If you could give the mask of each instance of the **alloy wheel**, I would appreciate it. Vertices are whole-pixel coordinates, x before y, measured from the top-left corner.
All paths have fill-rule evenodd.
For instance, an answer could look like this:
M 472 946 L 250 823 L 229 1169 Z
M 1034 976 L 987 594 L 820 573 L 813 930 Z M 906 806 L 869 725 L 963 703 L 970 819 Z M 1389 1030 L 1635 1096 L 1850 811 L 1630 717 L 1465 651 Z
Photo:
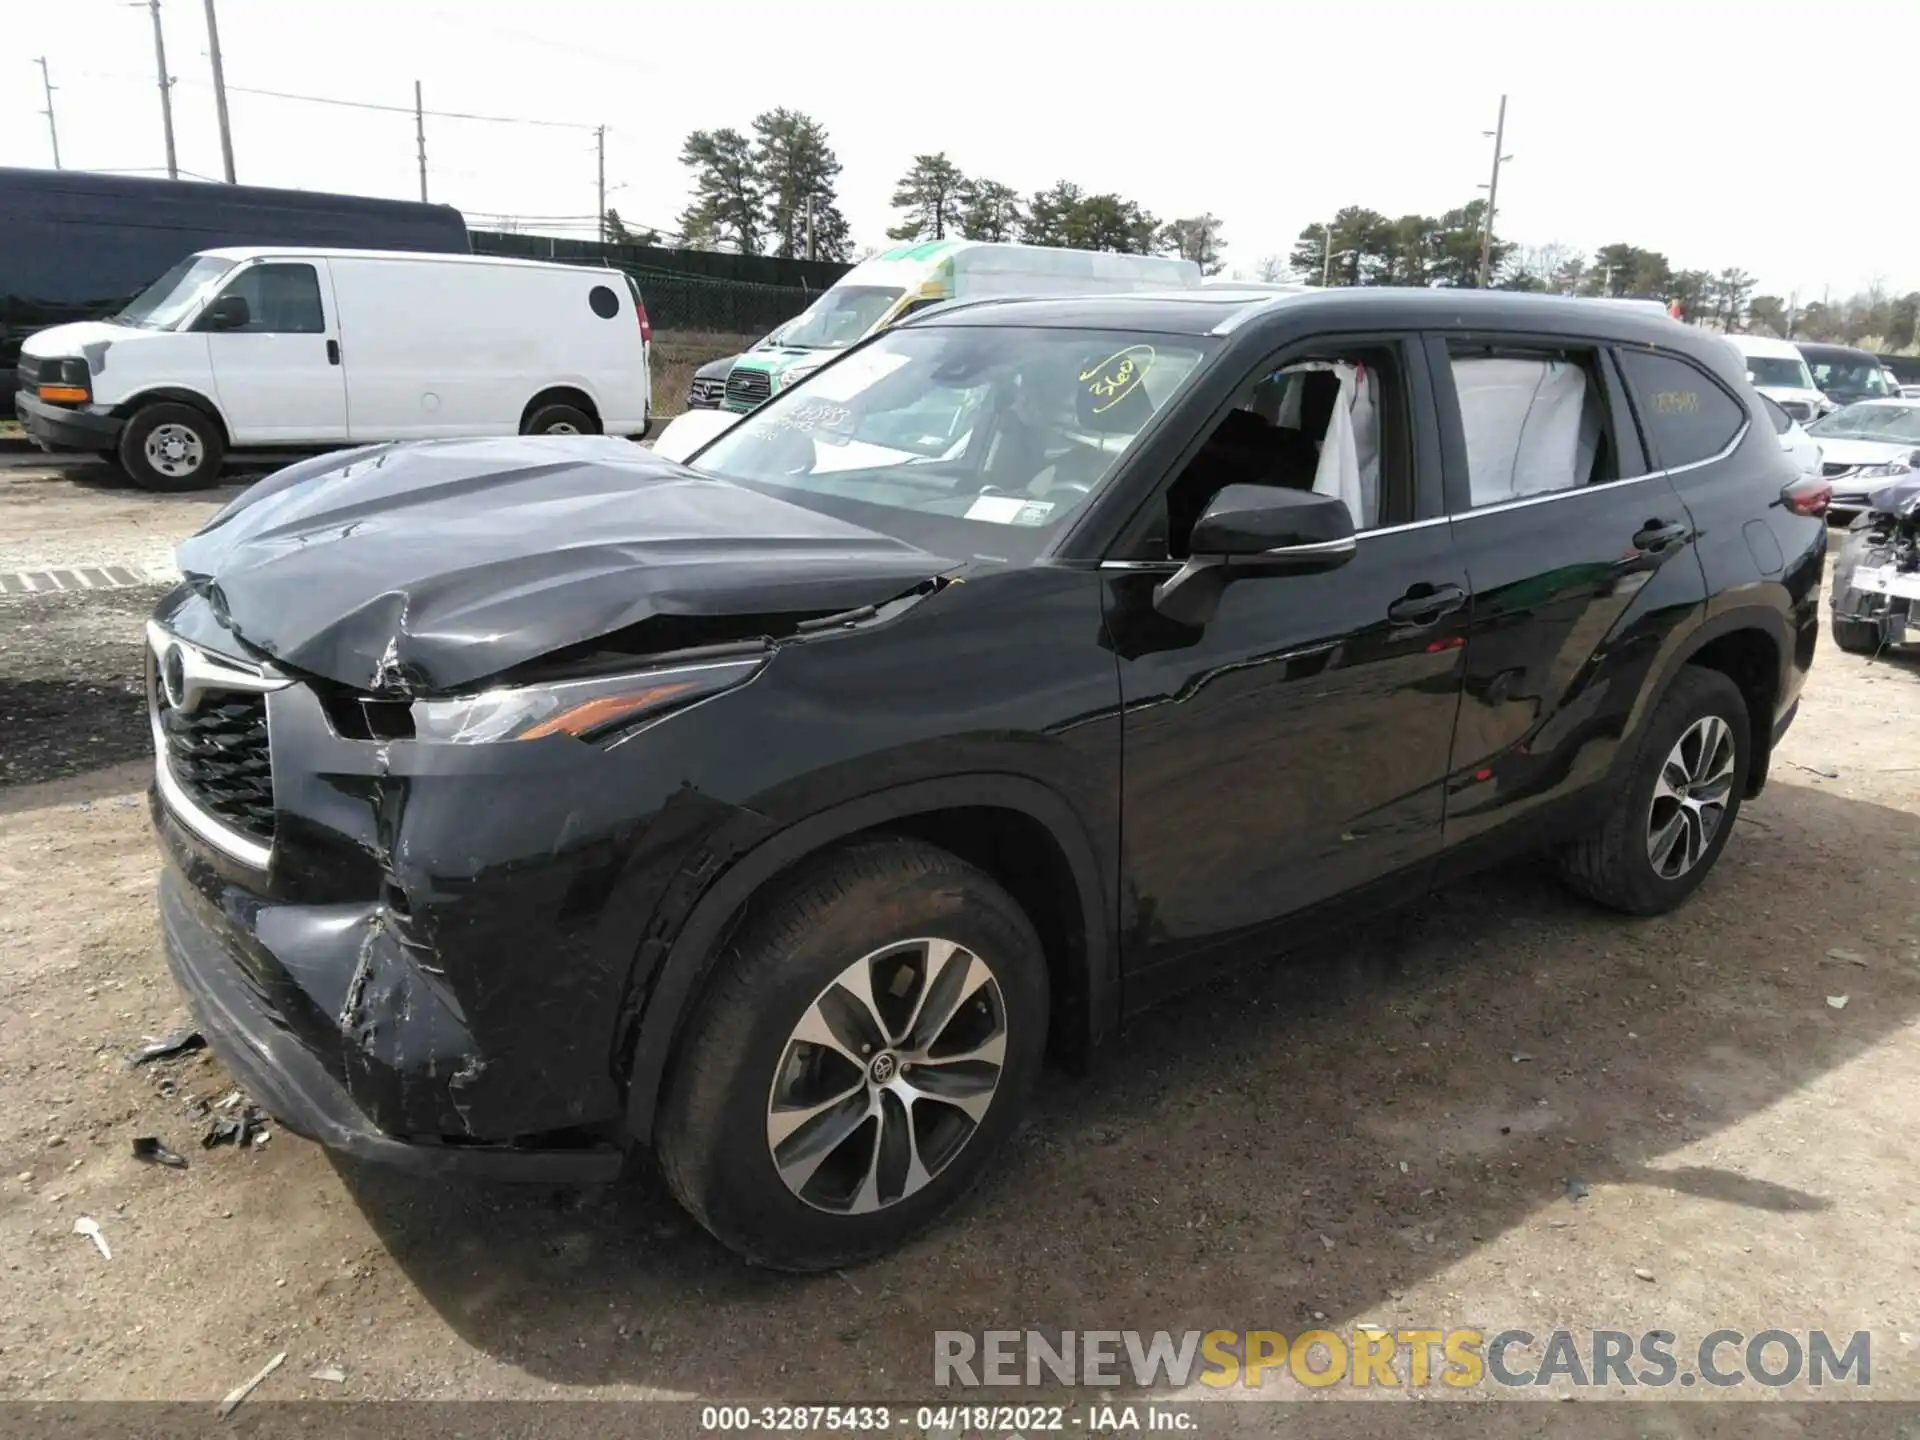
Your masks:
M 1647 854 L 1656 873 L 1666 880 L 1680 879 L 1698 864 L 1723 824 L 1732 789 L 1737 752 L 1732 727 L 1718 715 L 1708 715 L 1694 722 L 1674 745 L 1656 780 L 1648 819 Z
M 791 1193 L 816 1210 L 861 1215 L 888 1207 L 920 1191 L 952 1163 L 985 1118 L 997 1092 L 1006 1058 L 1007 1014 L 1001 987 L 988 961 L 953 940 L 919 937 L 889 945 L 852 963 L 813 1000 L 790 1035 L 773 1078 L 767 1109 L 766 1136 L 773 1164 Z

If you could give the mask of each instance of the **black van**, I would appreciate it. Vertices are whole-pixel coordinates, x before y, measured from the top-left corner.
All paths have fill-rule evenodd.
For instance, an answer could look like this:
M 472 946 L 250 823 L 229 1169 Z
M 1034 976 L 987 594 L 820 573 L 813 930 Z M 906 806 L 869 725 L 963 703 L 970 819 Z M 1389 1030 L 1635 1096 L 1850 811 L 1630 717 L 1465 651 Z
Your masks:
M 14 368 L 25 337 L 49 326 L 112 314 L 181 259 L 200 250 L 226 246 L 287 244 L 452 253 L 471 252 L 464 218 L 450 206 L 321 193 L 52 170 L 0 168 L 0 372 Z

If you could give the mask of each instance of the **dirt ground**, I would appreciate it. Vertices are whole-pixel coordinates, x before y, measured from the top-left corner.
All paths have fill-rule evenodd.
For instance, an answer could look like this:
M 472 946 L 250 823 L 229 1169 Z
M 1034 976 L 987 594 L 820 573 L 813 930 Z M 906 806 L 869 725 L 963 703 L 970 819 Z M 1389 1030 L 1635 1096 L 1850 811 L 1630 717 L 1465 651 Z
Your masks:
M 1715 1329 L 1871 1331 L 1873 1397 L 1918 1399 L 1920 1099 L 1920 669 L 1899 659 L 1868 664 L 1824 644 L 1798 721 L 1709 884 L 1679 915 L 1635 923 L 1582 906 L 1535 869 L 1516 866 L 1357 929 L 1308 954 L 1206 990 L 1129 1029 L 1090 1077 L 1053 1076 L 1009 1160 L 961 1216 L 901 1254 L 853 1273 L 798 1279 L 747 1270 L 691 1226 L 647 1174 L 586 1193 L 437 1182 L 355 1167 L 283 1132 L 246 1151 L 201 1149 L 194 1099 L 221 1099 L 229 1082 L 205 1055 L 132 1070 L 123 1055 L 187 1019 L 156 949 L 144 723 L 134 681 L 138 631 L 155 589 L 0 598 L 0 1400 L 216 1399 L 281 1350 L 289 1357 L 259 1398 L 477 1398 L 928 1399 L 933 1330 L 1431 1327 L 1669 1329 L 1686 1345 Z M 0 471 L 0 571 L 147 553 L 196 526 L 225 496 L 163 500 L 20 467 Z M 137 1163 L 130 1141 L 154 1134 L 191 1161 L 184 1171 Z M 111 1261 L 73 1229 L 82 1215 L 99 1223 Z

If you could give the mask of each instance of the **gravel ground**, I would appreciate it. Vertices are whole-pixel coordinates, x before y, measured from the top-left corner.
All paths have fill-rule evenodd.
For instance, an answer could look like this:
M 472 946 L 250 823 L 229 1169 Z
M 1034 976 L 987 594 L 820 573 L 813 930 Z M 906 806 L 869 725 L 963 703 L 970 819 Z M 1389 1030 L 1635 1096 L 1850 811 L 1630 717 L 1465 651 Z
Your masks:
M 0 600 L 0 1001 L 0 1399 L 216 1399 L 281 1350 L 289 1357 L 259 1397 L 928 1399 L 935 1328 L 1279 1328 L 1383 1326 L 1670 1329 L 1687 1345 L 1716 1328 L 1872 1331 L 1874 1397 L 1920 1399 L 1916 1114 L 1920 1085 L 1920 719 L 1914 666 L 1822 652 L 1799 720 L 1710 883 L 1679 915 L 1634 923 L 1581 906 L 1535 868 L 1513 867 L 1341 935 L 1307 955 L 1211 987 L 1130 1028 L 1090 1078 L 1054 1077 L 1007 1164 L 955 1221 L 898 1255 L 855 1272 L 799 1280 L 746 1270 L 690 1226 L 645 1172 L 603 1190 L 564 1192 L 433 1182 L 345 1164 L 284 1133 L 246 1152 L 201 1149 L 194 1103 L 228 1093 L 221 1067 L 203 1055 L 133 1071 L 121 1056 L 186 1018 L 155 948 L 141 712 L 130 678 L 139 622 L 155 591 Z M 0 493 L 0 556 L 61 536 L 144 546 L 197 524 L 192 504 L 142 509 L 117 493 L 14 476 Z M 186 1171 L 140 1165 L 128 1148 L 154 1134 L 191 1160 Z M 1512 1407 L 1474 1423 L 1473 1434 L 1518 1433 Z M 113 1247 L 108 1262 L 72 1227 L 91 1216 Z M 1252 1415 L 1213 1405 L 1207 1434 Z M 1262 1412 L 1261 1430 L 1293 1431 L 1291 1412 Z

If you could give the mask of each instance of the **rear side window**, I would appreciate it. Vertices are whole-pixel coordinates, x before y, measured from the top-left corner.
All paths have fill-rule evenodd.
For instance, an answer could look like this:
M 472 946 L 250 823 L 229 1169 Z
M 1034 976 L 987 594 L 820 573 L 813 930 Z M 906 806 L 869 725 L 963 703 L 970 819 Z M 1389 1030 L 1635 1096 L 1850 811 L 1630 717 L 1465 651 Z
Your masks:
M 593 313 L 601 318 L 608 319 L 614 318 L 619 312 L 619 301 L 614 289 L 604 285 L 596 285 L 589 292 L 588 300 Z
M 1603 484 L 1622 478 L 1612 442 L 1612 430 L 1597 350 L 1490 346 L 1455 342 L 1449 345 L 1453 381 L 1467 455 L 1471 507 L 1477 508 Z
M 1749 418 L 1747 410 L 1707 373 L 1691 363 L 1671 355 L 1634 350 L 1617 352 L 1646 434 L 1662 468 L 1675 468 L 1708 460 L 1727 450 Z

